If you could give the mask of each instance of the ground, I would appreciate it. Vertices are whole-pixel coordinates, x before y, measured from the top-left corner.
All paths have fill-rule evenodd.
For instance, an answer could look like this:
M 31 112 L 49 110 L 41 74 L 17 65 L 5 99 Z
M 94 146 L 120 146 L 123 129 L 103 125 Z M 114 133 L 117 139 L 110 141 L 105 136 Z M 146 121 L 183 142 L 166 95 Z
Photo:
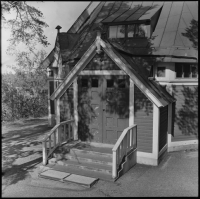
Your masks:
M 42 165 L 42 146 L 41 139 L 47 134 L 51 128 L 48 126 L 46 117 L 42 118 L 23 120 L 7 124 L 2 126 L 2 177 L 2 197 L 115 197 L 119 196 L 124 197 L 128 196 L 133 197 L 140 196 L 144 197 L 163 196 L 198 196 L 198 150 L 189 150 L 171 153 L 167 153 L 162 162 L 157 167 L 138 164 L 129 171 L 114 183 L 100 180 L 91 188 L 86 188 L 79 185 L 64 183 L 38 178 L 39 165 Z

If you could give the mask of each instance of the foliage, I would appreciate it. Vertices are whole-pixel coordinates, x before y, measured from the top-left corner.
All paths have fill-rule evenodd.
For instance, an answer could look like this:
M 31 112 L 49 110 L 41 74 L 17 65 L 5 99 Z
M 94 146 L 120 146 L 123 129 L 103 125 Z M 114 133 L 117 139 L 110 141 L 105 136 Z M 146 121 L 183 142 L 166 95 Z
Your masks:
M 43 13 L 34 7 L 29 5 L 28 5 L 26 1 L 2 1 L 1 4 L 2 9 L 2 13 L 1 15 L 3 24 L 8 26 L 11 30 L 10 49 L 10 50 L 15 48 L 17 44 L 22 43 L 26 45 L 32 53 L 33 51 L 34 53 L 35 45 L 35 44 L 39 43 L 43 45 L 45 47 L 49 45 L 47 38 L 43 33 L 43 28 L 45 28 L 49 26 L 42 20 L 43 16 Z M 15 14 L 15 18 L 9 18 L 13 15 L 10 14 Z
M 193 47 L 197 49 L 198 51 L 198 21 L 197 21 L 193 19 L 191 22 L 190 27 L 188 28 L 186 28 L 186 32 L 184 33 L 181 34 L 186 37 L 193 43 Z
M 44 59 L 47 54 L 43 51 L 39 51 L 31 60 L 29 53 L 22 52 L 18 54 L 17 63 L 18 67 L 11 67 L 15 71 L 15 75 L 11 73 L 2 75 L 2 120 L 5 121 L 13 120 L 21 118 L 32 117 L 37 117 L 46 115 L 48 110 L 47 105 L 47 90 L 46 86 L 47 84 L 47 80 L 46 69 L 42 68 L 41 63 Z

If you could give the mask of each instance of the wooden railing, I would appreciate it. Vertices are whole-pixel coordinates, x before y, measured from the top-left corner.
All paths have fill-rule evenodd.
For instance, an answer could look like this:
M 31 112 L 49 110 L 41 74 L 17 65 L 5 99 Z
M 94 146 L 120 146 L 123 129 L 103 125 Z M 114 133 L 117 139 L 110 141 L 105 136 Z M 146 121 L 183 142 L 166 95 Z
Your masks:
M 112 150 L 113 151 L 113 155 L 112 172 L 112 177 L 115 178 L 117 177 L 117 171 L 121 163 L 123 158 L 133 149 L 137 148 L 137 125 L 133 125 L 125 129 L 124 130 L 114 146 Z
M 56 148 L 62 144 L 66 143 L 68 141 L 73 140 L 74 132 L 73 134 L 74 128 L 74 120 L 70 120 L 59 123 L 55 126 L 46 137 L 42 140 L 43 144 L 43 165 L 46 165 L 49 157 L 53 152 Z

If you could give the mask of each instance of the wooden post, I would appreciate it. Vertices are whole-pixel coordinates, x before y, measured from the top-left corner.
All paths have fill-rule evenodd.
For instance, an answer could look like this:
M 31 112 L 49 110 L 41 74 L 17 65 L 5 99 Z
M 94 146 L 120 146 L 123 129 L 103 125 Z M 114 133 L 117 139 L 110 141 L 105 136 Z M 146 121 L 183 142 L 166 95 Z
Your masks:
M 60 98 L 56 98 L 55 100 L 55 104 L 56 118 L 56 125 L 60 123 Z M 59 135 L 60 137 L 59 132 L 59 131 L 57 128 L 56 132 L 57 136 L 56 135 L 57 139 L 57 143 L 60 144 L 60 140 Z
M 134 83 L 132 79 L 130 77 L 129 80 L 130 78 L 129 93 L 129 126 L 133 125 L 134 123 Z
M 115 178 L 117 177 L 117 166 L 116 155 L 116 151 L 113 151 L 113 159 L 112 172 L 112 177 Z
M 47 152 L 46 141 L 43 141 L 43 165 L 46 165 L 47 161 Z
M 73 83 L 73 90 L 74 106 L 74 121 L 73 130 L 73 134 L 74 140 L 78 140 L 78 109 L 77 111 L 78 103 L 78 88 L 77 79 L 76 77 Z

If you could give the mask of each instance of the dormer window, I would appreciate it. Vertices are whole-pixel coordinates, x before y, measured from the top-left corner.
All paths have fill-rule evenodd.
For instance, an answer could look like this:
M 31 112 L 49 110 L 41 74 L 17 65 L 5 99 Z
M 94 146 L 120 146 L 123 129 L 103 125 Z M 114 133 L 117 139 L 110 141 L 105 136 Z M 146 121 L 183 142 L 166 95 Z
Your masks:
M 125 38 L 125 25 L 119 25 L 117 26 L 109 26 L 109 38 Z
M 145 38 L 150 37 L 150 23 L 148 22 L 145 22 L 141 23 L 134 23 L 123 25 L 110 25 L 109 28 L 109 38 Z

